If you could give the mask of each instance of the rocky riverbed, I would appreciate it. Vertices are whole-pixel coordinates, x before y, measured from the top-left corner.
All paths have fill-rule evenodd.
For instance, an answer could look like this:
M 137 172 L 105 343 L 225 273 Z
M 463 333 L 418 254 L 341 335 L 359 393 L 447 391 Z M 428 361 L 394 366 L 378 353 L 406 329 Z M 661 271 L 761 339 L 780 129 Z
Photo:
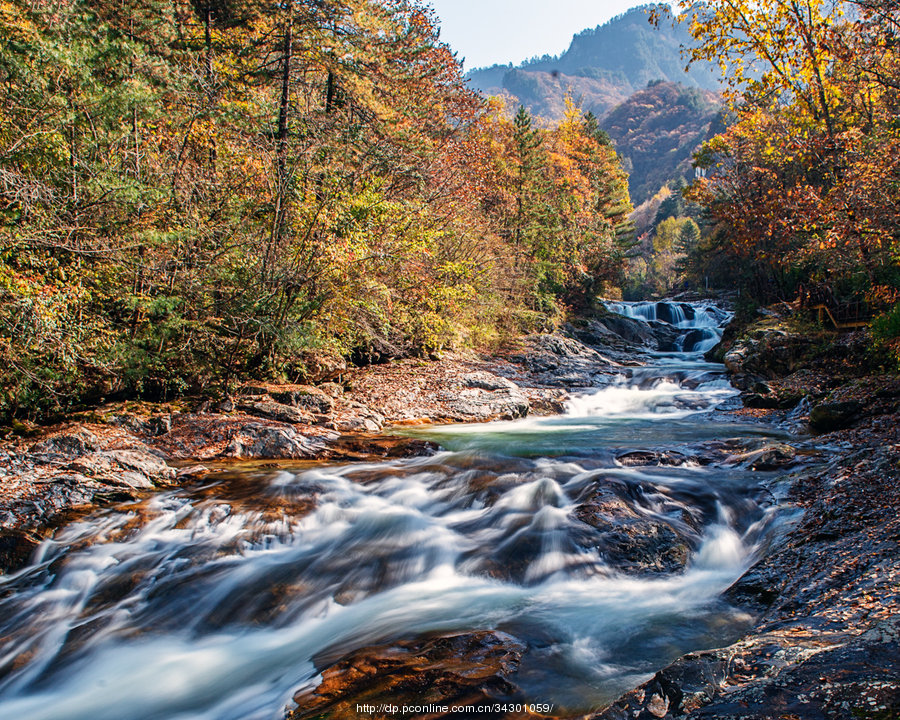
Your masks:
M 560 413 L 573 388 L 601 387 L 609 383 L 623 364 L 638 364 L 645 352 L 672 338 L 670 329 L 610 314 L 569 326 L 557 333 L 525 337 L 495 355 L 449 354 L 439 360 L 406 359 L 328 374 L 329 379 L 317 385 L 247 384 L 225 400 L 187 399 L 173 403 L 120 402 L 99 407 L 58 425 L 34 429 L 24 437 L 14 437 L 0 443 L 0 571 L 14 569 L 27 559 L 38 542 L 71 515 L 227 469 L 223 462 L 275 460 L 355 459 L 402 456 L 428 450 L 427 444 L 381 434 L 386 427 L 432 423 L 484 422 Z
M 900 717 L 900 377 L 878 373 L 865 331 L 836 336 L 797 325 L 790 311 L 770 309 L 760 320 L 729 338 L 711 354 L 725 363 L 746 404 L 741 414 L 779 421 L 813 434 L 812 442 L 823 454 L 824 462 L 778 477 L 772 489 L 798 514 L 758 563 L 727 591 L 726 597 L 756 614 L 755 626 L 739 642 L 721 649 L 684 656 L 593 718 L 597 720 L 638 720 L 688 718 L 727 720 L 807 720 L 857 718 L 884 720 Z
M 699 466 L 708 462 L 766 473 L 765 489 L 790 519 L 755 564 L 726 592 L 726 599 L 755 618 L 743 637 L 724 648 L 685 655 L 593 718 L 865 718 L 887 720 L 900 714 L 900 614 L 900 528 L 897 511 L 900 506 L 900 380 L 868 369 L 864 334 L 811 339 L 770 316 L 717 350 L 741 390 L 745 405 L 724 412 L 742 421 L 765 420 L 800 434 L 788 443 L 707 442 L 673 451 L 619 453 L 615 463 L 625 468 Z M 0 447 L 0 568 L 10 572 L 27 564 L 38 545 L 61 523 L 104 505 L 150 497 L 160 489 L 215 476 L 244 461 L 396 458 L 426 454 L 436 447 L 427 440 L 383 434 L 384 429 L 431 423 L 480 422 L 559 413 L 573 391 L 608 386 L 622 370 L 675 343 L 668 322 L 612 315 L 571 325 L 559 333 L 525 338 L 499 356 L 453 355 L 436 362 L 409 359 L 352 371 L 317 386 L 249 385 L 220 402 L 110 405 L 33 437 L 10 440 Z M 322 683 L 298 692 L 293 717 L 345 716 L 354 705 L 383 695 L 459 703 L 500 697 L 527 700 L 514 686 L 526 649 L 523 641 L 502 631 L 476 631 L 373 646 L 322 662 Z M 676 497 L 649 486 L 639 491 L 615 484 L 582 499 L 575 514 L 590 534 L 591 548 L 606 543 L 624 575 L 682 573 L 688 557 L 698 550 L 704 520 Z M 648 492 L 680 520 L 650 519 L 639 500 Z M 534 712 L 510 712 L 491 717 L 535 717 Z

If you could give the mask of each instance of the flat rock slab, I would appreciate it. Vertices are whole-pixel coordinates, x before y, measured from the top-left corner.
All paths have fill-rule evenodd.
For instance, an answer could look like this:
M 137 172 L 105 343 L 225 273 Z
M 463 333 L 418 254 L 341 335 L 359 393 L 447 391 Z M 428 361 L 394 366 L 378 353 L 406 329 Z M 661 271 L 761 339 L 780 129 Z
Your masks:
M 357 717 L 357 705 L 381 707 L 387 701 L 400 709 L 389 717 L 421 720 L 451 716 L 427 706 L 478 705 L 499 702 L 524 702 L 519 690 L 510 678 L 515 674 L 526 648 L 522 642 L 505 633 L 483 631 L 370 647 L 354 652 L 321 670 L 322 681 L 315 689 L 299 692 L 293 699 L 299 707 L 288 715 L 289 720 L 338 719 Z M 484 713 L 478 717 L 514 719 L 520 716 L 508 713 Z M 419 711 L 402 712 L 402 707 L 420 707 Z
M 531 406 L 529 398 L 515 381 L 488 369 L 488 364 L 473 358 L 459 358 L 438 362 L 404 360 L 366 368 L 353 375 L 348 398 L 377 412 L 387 424 L 401 424 L 413 422 L 481 422 L 516 419 L 527 415 Z M 511 367 L 510 375 L 517 370 Z

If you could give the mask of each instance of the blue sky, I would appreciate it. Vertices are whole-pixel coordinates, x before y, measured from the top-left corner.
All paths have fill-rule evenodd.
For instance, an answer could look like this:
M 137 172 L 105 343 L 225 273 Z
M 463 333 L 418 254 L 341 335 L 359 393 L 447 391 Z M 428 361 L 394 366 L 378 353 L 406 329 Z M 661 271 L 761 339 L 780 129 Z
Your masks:
M 587 28 L 593 28 L 629 8 L 645 3 L 650 0 L 430 0 L 441 22 L 441 37 L 464 59 L 466 70 L 497 63 L 518 63 L 535 55 L 557 54 L 567 48 L 573 35 Z

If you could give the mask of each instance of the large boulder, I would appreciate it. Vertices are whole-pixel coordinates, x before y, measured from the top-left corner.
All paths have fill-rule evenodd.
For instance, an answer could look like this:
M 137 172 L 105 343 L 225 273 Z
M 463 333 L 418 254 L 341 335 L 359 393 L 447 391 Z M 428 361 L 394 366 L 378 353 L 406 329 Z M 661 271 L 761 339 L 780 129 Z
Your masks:
M 668 503 L 671 507 L 666 516 L 656 515 L 636 507 L 633 491 L 614 483 L 597 489 L 575 509 L 575 516 L 589 527 L 579 542 L 601 552 L 609 567 L 631 574 L 649 574 L 678 572 L 684 569 L 692 553 L 700 544 L 700 523 L 691 509 L 669 498 Z M 680 514 L 680 521 L 676 522 L 668 518 L 674 513 Z M 659 492 L 647 487 L 647 494 Z M 638 498 L 644 491 L 637 491 Z
M 515 386 L 511 388 L 504 388 L 493 390 L 487 390 L 480 388 L 464 388 L 457 393 L 455 398 L 444 405 L 439 419 L 466 422 L 484 422 L 498 420 L 511 420 L 524 417 L 528 414 L 530 407 L 529 399 Z
M 70 460 L 100 449 L 101 443 L 95 434 L 83 427 L 79 427 L 72 430 L 58 433 L 33 444 L 29 449 L 29 453 L 34 459 L 39 461 Z
M 615 367 L 608 359 L 593 349 L 586 346 L 578 340 L 555 333 L 529 336 L 525 338 L 523 351 L 510 359 L 520 363 L 546 385 L 569 387 L 588 387 L 607 383 Z
M 226 457 L 249 459 L 313 459 L 321 454 L 325 445 L 321 437 L 307 437 L 289 425 L 275 425 L 247 422 L 236 428 L 224 453 Z
M 814 350 L 815 338 L 782 325 L 756 327 L 747 334 L 738 338 L 726 348 L 721 349 L 722 360 L 730 374 L 765 378 L 777 378 L 787 376 L 803 367 L 808 361 Z
M 329 414 L 333 408 L 334 398 L 322 389 L 309 385 L 262 383 L 257 384 L 249 384 L 240 389 L 239 395 L 250 398 L 250 402 L 258 402 L 261 396 L 268 396 L 272 401 L 308 412 L 320 414 Z
M 377 411 L 361 403 L 350 401 L 342 400 L 334 414 L 332 425 L 337 430 L 341 432 L 359 432 L 370 433 L 379 432 L 384 426 L 386 417 Z
M 658 349 L 659 342 L 650 324 L 642 319 L 632 318 L 612 313 L 597 317 L 597 321 L 617 336 L 631 343 L 651 349 Z
M 66 470 L 78 473 L 109 486 L 125 486 L 136 489 L 152 489 L 155 485 L 172 482 L 176 477 L 176 470 L 159 457 L 149 452 L 135 449 L 129 450 L 107 450 L 87 454 L 75 459 L 67 466 Z

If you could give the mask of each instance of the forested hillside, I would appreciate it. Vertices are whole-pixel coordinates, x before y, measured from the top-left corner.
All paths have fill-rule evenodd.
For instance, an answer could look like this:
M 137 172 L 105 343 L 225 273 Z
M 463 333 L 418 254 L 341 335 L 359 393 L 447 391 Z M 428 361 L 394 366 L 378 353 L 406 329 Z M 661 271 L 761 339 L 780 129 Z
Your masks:
M 692 160 L 694 152 L 708 136 L 711 127 L 721 109 L 721 98 L 714 93 L 669 82 L 653 82 L 646 88 L 637 92 L 603 118 L 600 125 L 607 132 L 623 159 L 629 175 L 629 186 L 632 200 L 636 206 L 649 198 L 668 182 L 676 178 L 690 178 L 693 174 Z
M 416 0 L 326 0 L 173 2 L 82 0 L 0 1 L 0 415 L 47 418 L 70 407 L 114 397 L 167 397 L 189 391 L 225 392 L 243 378 L 310 378 L 327 358 L 365 362 L 497 339 L 501 334 L 550 325 L 563 306 L 589 303 L 604 284 L 619 283 L 628 237 L 626 176 L 595 119 L 569 106 L 557 129 L 537 129 L 524 109 L 513 119 L 466 88 L 460 66 L 438 36 L 431 12 Z
M 667 6 L 645 5 L 632 9 L 595 28 L 586 30 L 574 36 L 571 45 L 562 55 L 536 58 L 516 66 L 494 66 L 472 71 L 469 75 L 472 85 L 489 95 L 510 94 L 533 113 L 549 119 L 557 119 L 563 115 L 565 98 L 568 94 L 586 110 L 601 116 L 653 81 L 678 82 L 690 87 L 714 91 L 721 89 L 718 74 L 710 63 L 697 62 L 685 73 L 686 59 L 682 57 L 681 48 L 690 44 L 691 38 L 684 25 L 668 23 L 653 25 L 649 21 L 652 12 L 659 12 Z
M 729 70 L 731 107 L 734 117 L 727 130 L 706 142 L 696 161 L 706 175 L 691 186 L 688 197 L 706 207 L 712 228 L 694 260 L 699 270 L 719 277 L 723 284 L 737 284 L 758 301 L 791 298 L 812 284 L 825 284 L 835 296 L 864 298 L 881 307 L 900 298 L 900 210 L 900 137 L 897 124 L 900 90 L 896 79 L 900 61 L 895 40 L 900 27 L 900 8 L 889 0 L 858 0 L 850 13 L 817 1 L 801 7 L 783 0 L 768 0 L 755 4 L 712 2 L 690 22 L 694 59 L 721 61 Z

